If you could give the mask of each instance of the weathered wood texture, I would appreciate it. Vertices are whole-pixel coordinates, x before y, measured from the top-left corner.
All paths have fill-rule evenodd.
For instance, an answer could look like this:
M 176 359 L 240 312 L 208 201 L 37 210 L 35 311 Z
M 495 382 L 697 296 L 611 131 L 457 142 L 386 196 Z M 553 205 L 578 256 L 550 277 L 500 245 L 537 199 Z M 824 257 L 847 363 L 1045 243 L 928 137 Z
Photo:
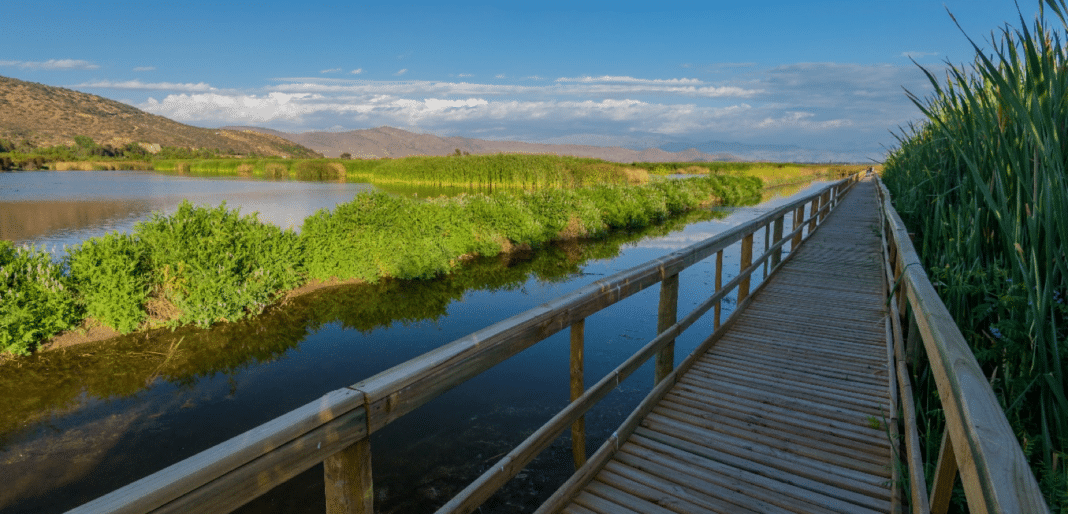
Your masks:
M 910 326 L 910 341 L 915 330 L 921 341 L 929 362 L 929 371 L 934 378 L 945 415 L 948 434 L 939 461 L 952 457 L 956 462 L 967 500 L 971 512 L 1042 513 L 1049 510 L 1012 429 L 988 381 L 963 336 L 927 276 L 900 217 L 887 201 L 883 203 L 889 252 L 899 289 L 899 311 L 904 312 L 905 301 L 914 315 L 915 325 Z M 932 510 L 944 509 L 945 492 L 951 485 L 954 467 L 951 462 L 940 462 L 936 486 L 931 498 Z M 889 198 L 889 192 L 880 184 L 882 197 Z
M 891 448 L 884 422 L 890 411 L 886 331 L 887 308 L 883 288 L 884 272 L 874 185 L 866 181 L 858 185 L 827 218 L 826 223 L 750 299 L 750 304 L 641 421 L 633 433 L 563 511 L 587 512 L 889 512 L 891 505 Z

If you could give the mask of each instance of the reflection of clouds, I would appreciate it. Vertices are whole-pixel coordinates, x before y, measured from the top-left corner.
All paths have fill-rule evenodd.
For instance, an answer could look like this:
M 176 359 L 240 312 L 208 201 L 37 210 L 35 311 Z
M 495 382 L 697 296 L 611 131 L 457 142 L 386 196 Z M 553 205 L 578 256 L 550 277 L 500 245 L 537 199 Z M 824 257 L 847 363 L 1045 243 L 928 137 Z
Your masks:
M 56 222 L 48 225 L 46 229 L 31 231 L 19 230 L 22 236 L 10 236 L 17 231 L 9 226 L 0 233 L 20 244 L 34 244 L 61 251 L 64 245 L 72 246 L 92 237 L 98 237 L 112 231 L 131 232 L 136 223 L 150 218 L 152 211 L 171 214 L 185 199 L 198 206 L 216 207 L 225 201 L 228 209 L 239 209 L 243 216 L 257 211 L 259 220 L 284 228 L 299 230 L 304 220 L 319 210 L 350 201 L 359 191 L 373 188 L 366 184 L 309 182 L 287 182 L 241 179 L 217 179 L 169 176 L 147 172 L 112 171 L 87 173 L 75 172 L 30 172 L 0 175 L 0 187 L 6 201 L 5 218 L 16 218 L 18 213 L 11 210 L 15 205 L 32 218 L 40 218 L 41 211 L 55 211 Z M 65 206 L 63 212 L 82 213 L 87 210 L 100 211 L 98 216 L 60 216 L 56 204 Z M 12 224 L 10 219 L 5 219 L 5 227 Z

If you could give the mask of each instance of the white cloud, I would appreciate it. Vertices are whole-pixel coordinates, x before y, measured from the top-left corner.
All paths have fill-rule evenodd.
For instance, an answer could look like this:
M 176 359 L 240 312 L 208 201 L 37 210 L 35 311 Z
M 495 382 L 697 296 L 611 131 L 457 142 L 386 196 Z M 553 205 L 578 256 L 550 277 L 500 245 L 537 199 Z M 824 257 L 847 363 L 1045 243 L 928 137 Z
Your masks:
M 756 125 L 757 128 L 782 128 L 809 129 L 822 130 L 826 129 L 848 127 L 853 125 L 853 121 L 846 119 L 838 119 L 819 121 L 814 121 L 815 113 L 796 111 L 788 111 L 784 115 L 777 118 L 767 117 Z
M 468 77 L 472 77 L 474 75 L 467 73 L 461 73 L 456 76 L 464 78 Z
M 654 85 L 668 84 L 673 85 L 682 84 L 697 85 L 704 83 L 697 79 L 686 78 L 678 79 L 642 79 L 626 76 L 602 76 L 598 77 L 586 76 L 580 77 L 566 78 L 559 78 L 555 80 L 559 82 L 601 83 L 651 84 Z
M 408 72 L 408 69 L 404 68 L 406 69 L 402 69 L 396 72 L 394 75 L 399 76 L 403 75 Z
M 203 82 L 197 83 L 173 83 L 167 82 L 145 83 L 138 80 L 133 80 L 118 82 L 102 80 L 83 83 L 73 87 L 82 88 L 123 89 L 130 90 L 151 90 L 174 91 L 196 92 L 213 91 L 215 88 Z
M 342 71 L 342 69 L 340 68 L 333 68 L 331 69 L 324 69 L 320 71 L 320 73 L 325 74 L 338 73 Z
M 923 57 L 939 55 L 937 52 L 908 51 L 901 53 L 900 56 L 913 59 L 918 59 Z
M 356 75 L 362 74 L 365 71 L 361 68 L 359 68 L 351 71 L 350 73 Z
M 99 68 L 99 65 L 84 60 L 62 59 L 49 59 L 51 60 L 41 62 L 31 61 L 0 61 L 0 66 L 15 66 L 26 69 L 59 70 L 90 70 Z
M 133 71 L 138 72 L 155 71 L 157 67 L 151 66 L 140 66 L 142 67 L 137 67 L 133 68 Z
M 506 77 L 506 75 L 504 74 L 497 74 L 495 77 L 495 78 L 500 79 L 505 79 Z

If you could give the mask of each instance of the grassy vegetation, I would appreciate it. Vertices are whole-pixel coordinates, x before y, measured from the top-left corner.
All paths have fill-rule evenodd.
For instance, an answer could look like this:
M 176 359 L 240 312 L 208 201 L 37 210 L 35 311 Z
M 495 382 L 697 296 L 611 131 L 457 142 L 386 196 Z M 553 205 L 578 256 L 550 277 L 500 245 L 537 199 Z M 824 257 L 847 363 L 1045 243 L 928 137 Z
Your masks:
M 68 249 L 63 264 L 53 264 L 45 252 L 0 246 L 0 281 L 6 286 L 0 310 L 4 331 L 0 333 L 0 352 L 22 354 L 56 333 L 81 322 L 86 315 L 123 333 L 154 326 L 192 324 L 203 327 L 219 321 L 236 321 L 259 313 L 282 294 L 308 280 L 353 279 L 374 283 L 384 278 L 425 279 L 449 273 L 474 256 L 491 256 L 520 247 L 540 247 L 551 241 L 603 236 L 615 229 L 641 228 L 694 208 L 715 202 L 733 204 L 760 199 L 761 182 L 750 177 L 709 177 L 630 186 L 607 184 L 588 188 L 503 191 L 488 195 L 466 195 L 424 201 L 381 193 L 362 193 L 350 202 L 308 217 L 299 236 L 221 207 L 195 207 L 186 202 L 172 216 L 157 215 L 137 225 L 131 234 L 112 233 Z
M 434 186 L 456 186 L 489 190 L 497 188 L 531 189 L 581 187 L 604 183 L 625 184 L 645 183 L 649 174 L 642 168 L 602 160 L 551 155 L 493 154 L 483 155 L 418 156 L 395 159 L 361 160 L 343 159 L 290 160 L 286 159 L 237 159 L 157 160 L 152 163 L 153 170 L 169 172 L 314 180 L 340 179 L 381 184 L 396 184 Z
M 867 169 L 868 165 L 831 164 L 813 164 L 747 162 L 673 162 L 669 163 L 633 163 L 632 165 L 655 175 L 692 174 L 714 174 L 759 177 L 767 187 L 773 187 L 817 180 L 836 180 Z
M 1054 512 L 1068 510 L 1068 399 L 1068 361 L 1061 345 L 1068 335 L 1068 256 L 1068 174 L 1065 143 L 1068 139 L 1068 52 L 1063 41 L 1068 29 L 1065 0 L 1048 0 L 1044 6 L 1060 21 L 1057 30 L 1045 19 L 1037 20 L 1032 28 L 1003 28 L 991 54 L 979 51 L 971 67 L 950 67 L 943 82 L 928 74 L 935 93 L 928 98 L 912 98 L 928 118 L 923 124 L 910 126 L 899 136 L 900 146 L 887 160 L 884 175 L 897 209 L 916 236 L 915 241 L 928 273 L 987 373 Z M 927 462 L 935 462 L 944 422 L 929 375 L 919 372 L 919 413 L 924 421 Z

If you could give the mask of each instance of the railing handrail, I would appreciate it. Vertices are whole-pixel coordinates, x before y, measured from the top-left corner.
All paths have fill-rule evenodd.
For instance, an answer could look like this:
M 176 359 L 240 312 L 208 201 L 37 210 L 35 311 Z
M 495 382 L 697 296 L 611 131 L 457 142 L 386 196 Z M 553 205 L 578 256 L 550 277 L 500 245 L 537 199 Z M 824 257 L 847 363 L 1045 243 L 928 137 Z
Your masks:
M 312 402 L 206 450 L 76 508 L 69 512 L 223 512 L 233 510 L 320 462 L 325 462 L 328 476 L 327 501 L 330 512 L 364 512 L 358 504 L 371 502 L 368 435 L 434 398 L 542 340 L 585 319 L 589 315 L 660 282 L 747 237 L 751 243 L 753 232 L 794 211 L 795 230 L 771 247 L 760 259 L 741 271 L 751 273 L 792 238 L 795 249 L 807 224 L 810 233 L 838 198 L 832 192 L 841 192 L 858 179 L 854 176 L 836 182 L 696 244 L 597 281 L 537 307 L 487 327 L 349 386 L 329 393 Z M 743 282 L 748 290 L 748 277 L 736 277 L 732 284 Z M 803 206 L 813 203 L 806 219 Z
M 909 331 L 919 335 L 925 349 L 946 418 L 946 431 L 931 496 L 932 512 L 944 512 L 956 473 L 953 468 L 959 469 L 970 512 L 1041 513 L 1050 511 L 1014 433 L 987 379 L 964 337 L 930 281 L 900 217 L 891 204 L 889 192 L 880 179 L 877 183 L 884 217 L 883 231 L 888 245 L 896 294 L 902 308 L 896 310 L 903 319 L 905 300 L 912 309 Z M 923 470 L 910 469 L 910 473 L 923 475 Z

